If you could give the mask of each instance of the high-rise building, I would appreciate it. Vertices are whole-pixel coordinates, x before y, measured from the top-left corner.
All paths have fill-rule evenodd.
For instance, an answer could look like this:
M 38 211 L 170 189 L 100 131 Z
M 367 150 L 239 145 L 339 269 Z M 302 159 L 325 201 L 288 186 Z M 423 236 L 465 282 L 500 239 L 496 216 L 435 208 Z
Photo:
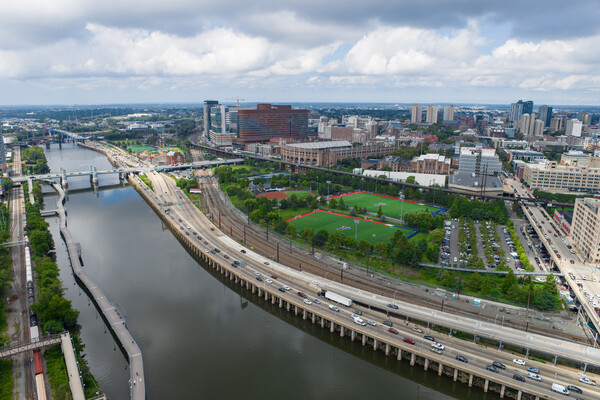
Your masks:
M 411 112 L 411 123 L 421 123 L 422 121 L 422 106 L 418 104 L 414 104 L 412 107 Z
M 446 121 L 453 121 L 454 119 L 454 106 L 452 105 L 447 105 L 444 107 L 444 111 L 443 120 Z
M 427 107 L 427 111 L 426 122 L 429 123 L 437 123 L 438 115 L 438 106 L 430 105 Z
M 523 114 L 520 119 L 519 122 L 519 129 L 521 133 L 526 136 L 529 135 L 530 129 L 531 114 Z
M 211 126 L 210 113 L 212 108 L 218 105 L 218 101 L 212 100 L 206 100 L 204 101 L 203 112 L 203 134 L 207 137 L 208 137 L 210 128 Z
M 598 264 L 600 263 L 600 199 L 594 198 L 580 198 L 575 201 L 571 231 L 574 245 L 582 251 L 586 258 L 586 261 Z
M 540 119 L 536 119 L 534 125 L 534 127 L 532 135 L 535 136 L 540 136 L 542 135 L 545 128 L 545 122 Z
M 565 134 L 568 136 L 575 136 L 580 137 L 582 132 L 583 124 L 582 122 L 576 119 L 568 119 L 566 125 Z
M 533 101 L 524 101 L 520 100 L 514 104 L 512 102 L 509 117 L 509 122 L 520 121 L 522 114 L 531 114 L 533 111 Z
M 561 130 L 563 130 L 564 124 L 564 119 L 562 116 L 552 117 L 550 124 L 550 131 L 555 132 Z
M 497 154 L 496 154 L 494 149 L 488 149 L 466 148 L 460 148 L 459 167 L 457 172 L 462 173 L 494 175 L 501 171 L 502 165 Z
M 543 126 L 547 128 L 550 124 L 552 118 L 552 114 L 553 108 L 547 105 L 541 105 L 539 109 L 539 119 L 543 121 L 545 125 Z
M 6 163 L 6 151 L 4 143 L 3 135 L 1 131 L 0 132 L 0 170 L 1 168 L 3 172 L 5 168 L 4 167 Z
M 238 127 L 237 144 L 243 144 L 261 142 L 267 142 L 274 138 L 291 138 L 295 140 L 306 139 L 308 134 L 308 111 L 305 109 L 292 109 L 291 105 L 282 105 L 258 104 L 256 109 L 240 109 L 238 112 Z

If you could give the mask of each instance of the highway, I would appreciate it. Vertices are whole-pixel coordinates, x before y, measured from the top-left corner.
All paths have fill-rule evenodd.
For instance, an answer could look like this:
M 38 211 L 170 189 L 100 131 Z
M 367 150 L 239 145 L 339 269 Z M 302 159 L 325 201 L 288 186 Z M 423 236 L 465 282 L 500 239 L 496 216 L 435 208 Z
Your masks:
M 596 327 L 600 328 L 600 318 L 594 309 L 600 302 L 600 273 L 594 265 L 583 263 L 577 255 L 575 246 L 570 242 L 570 238 L 564 238 L 562 229 L 558 228 L 559 224 L 552 219 L 541 206 L 522 205 L 523 212 L 538 234 L 540 241 L 544 243 L 555 264 L 564 275 L 564 279 L 575 294 L 587 315 Z M 511 185 L 517 195 L 523 197 L 531 197 L 531 192 L 515 180 L 507 180 L 506 184 Z
M 285 285 L 292 288 L 284 293 L 279 292 L 280 297 L 297 302 L 301 299 L 296 292 L 303 292 L 314 302 L 310 305 L 301 307 L 312 309 L 332 320 L 345 319 L 352 324 L 352 310 L 341 307 L 339 313 L 329 309 L 329 302 L 318 298 L 315 294 L 322 286 L 343 294 L 339 283 L 285 267 L 242 246 L 224 235 L 208 221 L 176 186 L 173 180 L 160 174 L 153 173 L 148 175 L 158 193 L 155 193 L 139 180 L 138 184 L 159 206 L 167 203 L 183 205 L 170 207 L 168 216 L 190 240 L 195 240 L 203 251 L 209 253 L 215 252 L 214 257 L 223 257 L 223 263 L 230 263 L 236 260 L 243 264 L 237 268 L 247 280 L 254 281 L 259 273 L 264 288 L 271 285 L 279 287 Z M 382 324 L 384 314 L 366 309 L 360 308 L 363 313 L 363 319 L 376 321 L 377 325 L 356 326 L 356 330 L 366 332 L 371 337 L 379 337 L 386 342 L 402 348 L 408 345 L 401 340 L 406 336 L 415 340 L 414 348 L 424 350 L 429 348 L 430 342 L 421 338 L 424 333 L 430 334 L 446 347 L 442 359 L 447 360 L 444 365 L 454 365 L 456 355 L 461 355 L 467 358 L 471 367 L 475 366 L 482 371 L 477 376 L 489 376 L 496 381 L 498 377 L 511 378 L 516 371 L 527 377 L 526 368 L 512 363 L 513 356 L 506 352 L 446 336 L 419 326 L 423 333 L 413 331 L 414 324 L 406 324 L 404 320 L 390 318 L 399 334 L 395 335 L 387 331 L 388 327 Z M 577 381 L 580 376 L 578 371 L 560 366 L 556 367 L 527 359 L 527 366 L 533 366 L 540 369 L 541 383 L 529 380 L 522 385 L 525 391 L 529 388 L 544 392 L 550 398 L 557 397 L 549 390 L 552 382 L 576 385 L 584 390 L 583 399 L 599 398 L 600 392 Z M 392 299 L 348 288 L 347 290 L 359 293 L 352 296 L 385 308 L 386 302 L 391 303 Z M 538 336 L 524 334 L 504 327 L 503 333 L 513 332 L 516 341 L 539 341 Z M 498 375 L 485 369 L 493 361 L 499 361 L 506 365 L 506 371 L 501 371 Z M 434 312 L 434 320 L 447 327 L 445 319 L 457 320 L 456 316 L 446 313 Z M 600 350 L 589 351 L 586 357 L 600 361 Z M 578 345 L 564 344 L 566 352 L 579 349 Z M 315 304 L 314 299 L 318 299 L 321 304 Z M 310 282 L 320 280 L 318 285 Z M 405 307 L 416 308 L 407 304 Z M 403 303 L 396 302 L 400 307 Z M 220 249 L 219 254 L 214 249 Z M 497 325 L 493 330 L 499 330 Z

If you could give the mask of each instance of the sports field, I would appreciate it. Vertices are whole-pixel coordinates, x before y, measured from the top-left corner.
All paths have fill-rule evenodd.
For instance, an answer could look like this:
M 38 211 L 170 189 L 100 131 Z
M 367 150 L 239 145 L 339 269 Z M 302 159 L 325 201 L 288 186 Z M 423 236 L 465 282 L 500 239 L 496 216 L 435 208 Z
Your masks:
M 148 146 L 127 146 L 128 150 L 130 150 L 134 152 L 145 151 L 154 151 L 155 149 L 154 147 Z
M 262 193 L 256 196 L 259 197 L 265 197 L 270 200 L 275 199 L 283 199 L 287 198 L 293 194 L 296 194 L 297 198 L 310 197 L 315 197 L 315 194 L 309 191 L 271 191 L 269 192 Z
M 444 209 L 437 207 L 420 204 L 410 201 L 403 201 L 396 198 L 364 192 L 355 192 L 331 197 L 338 199 L 343 196 L 344 203 L 348 206 L 353 207 L 355 203 L 359 208 L 366 208 L 368 212 L 377 213 L 380 205 L 382 209 L 383 214 L 393 218 L 400 219 L 402 214 L 425 211 L 435 214 L 441 213 Z
M 357 231 L 358 240 L 364 239 L 372 244 L 376 244 L 377 242 L 388 241 L 392 238 L 395 232 L 399 229 L 409 238 L 419 232 L 408 228 L 403 228 L 381 223 L 365 220 L 361 218 L 355 218 L 329 212 L 319 210 L 314 212 L 290 219 L 287 222 L 295 227 L 299 233 L 306 227 L 312 228 L 315 233 L 324 228 L 329 234 L 336 231 L 346 236 L 354 238 Z

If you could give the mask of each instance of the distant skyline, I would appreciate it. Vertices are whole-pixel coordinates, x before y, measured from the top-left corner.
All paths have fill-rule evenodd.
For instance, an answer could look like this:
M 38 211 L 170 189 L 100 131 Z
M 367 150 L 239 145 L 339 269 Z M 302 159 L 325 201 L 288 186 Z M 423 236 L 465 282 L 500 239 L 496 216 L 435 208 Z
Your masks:
M 35 104 L 199 103 L 208 98 L 231 103 L 237 97 L 253 102 L 453 103 L 506 104 L 522 99 L 541 104 L 600 106 L 600 23 L 600 1 L 587 0 L 565 3 L 561 0 L 547 0 L 487 2 L 479 0 L 363 1 L 268 0 L 215 2 L 188 0 L 157 1 L 29 0 L 0 4 L 0 105 Z

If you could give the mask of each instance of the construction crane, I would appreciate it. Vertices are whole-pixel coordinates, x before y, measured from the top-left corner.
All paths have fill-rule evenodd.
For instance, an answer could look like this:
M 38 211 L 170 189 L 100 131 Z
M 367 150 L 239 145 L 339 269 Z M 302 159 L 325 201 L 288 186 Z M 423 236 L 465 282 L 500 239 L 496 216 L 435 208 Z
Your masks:
M 226 99 L 227 101 L 234 100 L 236 101 L 237 105 L 238 109 L 239 107 L 240 103 L 240 99 L 242 101 L 244 101 L 247 99 L 241 99 L 238 97 L 234 97 L 236 98 L 230 98 Z

